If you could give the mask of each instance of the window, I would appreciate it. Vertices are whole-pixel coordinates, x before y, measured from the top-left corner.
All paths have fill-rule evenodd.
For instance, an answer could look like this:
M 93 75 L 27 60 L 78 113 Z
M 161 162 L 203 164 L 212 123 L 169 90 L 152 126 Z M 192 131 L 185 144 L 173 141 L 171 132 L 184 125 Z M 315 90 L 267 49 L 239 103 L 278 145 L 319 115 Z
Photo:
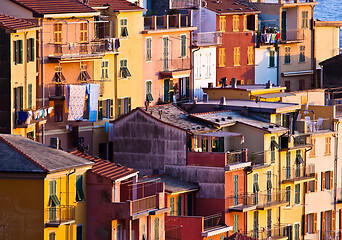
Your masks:
M 187 49 L 186 44 L 187 46 L 186 41 L 186 35 L 181 35 L 181 57 L 186 57 L 187 55 L 187 51 L 186 51 Z
M 226 63 L 225 50 L 225 48 L 219 48 L 219 67 L 224 67 Z
M 299 61 L 300 63 L 304 63 L 305 61 L 305 46 L 300 46 L 300 50 Z
M 32 84 L 28 84 L 28 108 L 31 109 L 32 109 Z
M 219 19 L 219 31 L 224 32 L 226 31 L 226 17 L 224 16 L 220 16 Z
M 107 60 L 102 60 L 101 63 L 101 79 L 104 80 L 108 80 L 109 78 L 109 61 Z
M 87 43 L 88 41 L 88 23 L 80 23 L 80 43 Z
M 211 53 L 207 53 L 206 56 L 206 75 L 204 76 L 209 77 L 211 76 Z
M 304 29 L 308 29 L 308 11 L 303 11 L 302 14 L 302 28 Z
M 267 212 L 267 236 L 268 238 L 272 237 L 272 209 L 268 209 Z
M 234 206 L 238 205 L 238 175 L 234 175 Z
M 152 81 L 148 80 L 150 81 L 146 81 L 146 101 L 149 102 L 153 102 L 152 89 Z
M 234 233 L 238 232 L 238 214 L 234 214 L 234 226 L 233 224 L 234 229 Z
M 126 78 L 131 77 L 130 71 L 128 69 L 127 65 L 127 61 L 126 59 L 124 60 L 120 60 L 120 77 L 122 78 Z
M 296 204 L 300 204 L 300 184 L 296 184 L 295 186 L 295 190 L 294 203 Z
M 220 237 L 220 240 L 224 240 L 225 238 L 224 234 L 223 236 L 222 234 Z
M 76 230 L 76 240 L 83 240 L 83 226 L 81 225 L 77 225 Z
M 291 206 L 291 186 L 286 186 L 285 191 L 285 201 L 288 202 L 288 205 L 285 206 L 289 207 Z
M 285 58 L 284 63 L 286 64 L 290 64 L 291 62 L 291 57 L 290 53 L 291 51 L 291 47 L 285 47 Z
M 128 37 L 128 30 L 127 23 L 127 19 L 122 19 L 120 20 L 121 30 L 121 37 Z
M 64 101 L 55 101 L 54 106 L 54 121 L 57 122 L 63 122 L 64 106 Z
M 253 46 L 249 46 L 247 52 L 248 59 L 247 60 L 247 64 L 249 65 L 253 65 L 254 63 L 254 48 Z
M 119 98 L 118 101 L 118 116 L 120 116 L 127 113 L 131 111 L 131 98 L 127 97 L 123 98 Z
M 62 42 L 62 24 L 60 23 L 55 23 L 54 26 L 54 43 L 57 44 L 61 44 Z
M 170 209 L 171 207 L 170 215 L 173 216 L 174 216 L 174 197 L 171 197 L 170 200 Z
M 151 61 L 152 59 L 152 38 L 146 38 L 146 61 Z
M 325 155 L 330 155 L 331 153 L 331 137 L 326 137 L 325 140 Z
M 233 31 L 239 31 L 239 16 L 238 15 L 234 15 L 233 18 Z
M 258 204 L 258 192 L 260 191 L 258 181 L 258 173 L 257 173 L 253 175 L 253 195 L 254 193 L 253 202 L 254 204 Z
M 193 208 L 193 195 L 190 193 L 188 193 L 187 196 L 187 216 L 192 216 Z
M 271 163 L 275 163 L 276 149 L 276 144 L 277 144 L 275 140 L 275 136 L 272 136 L 271 139 Z
M 294 240 L 299 240 L 300 238 L 300 231 L 299 233 L 300 229 L 300 224 L 298 223 L 297 222 L 294 226 Z
M 17 64 L 22 64 L 23 62 L 23 41 L 21 40 L 16 40 L 18 41 L 14 41 L 14 63 Z
M 181 216 L 182 214 L 182 209 L 181 211 L 182 207 L 182 198 L 180 194 L 177 198 L 177 216 Z
M 54 232 L 50 232 L 49 235 L 49 240 L 56 240 L 56 233 Z
M 269 56 L 269 66 L 270 68 L 274 68 L 275 66 L 275 51 L 270 51 Z
M 164 70 L 168 70 L 169 62 L 168 57 L 169 59 L 169 39 L 166 35 L 166 37 L 163 37 L 163 68 Z
M 272 175 L 271 171 L 267 171 L 266 173 L 267 179 L 267 202 L 271 202 L 272 200 L 272 181 L 271 177 Z
M 322 190 L 326 189 L 327 190 L 332 189 L 333 187 L 333 171 L 325 171 L 327 172 L 322 172 Z
M 83 182 L 83 175 L 80 175 L 76 176 L 76 200 L 77 202 L 85 200 L 84 199 Z
M 206 139 L 202 139 L 202 152 L 208 152 L 208 140 Z
M 27 40 L 27 62 L 33 62 L 35 59 L 35 40 L 34 38 L 30 38 L 28 39 Z
M 236 47 L 235 49 L 234 47 L 234 66 L 239 66 L 240 64 L 240 47 Z
M 259 239 L 259 213 L 258 211 L 254 211 L 253 214 L 253 238 L 258 239 Z
M 291 177 L 291 152 L 286 152 L 286 160 L 285 173 L 285 177 L 286 179 L 290 179 Z
M 285 85 L 286 89 L 287 92 L 291 92 L 291 82 L 289 81 L 285 81 Z
M 23 109 L 23 87 L 16 87 L 18 88 L 14 88 L 14 107 L 16 112 L 18 111 L 22 111 Z
M 159 219 L 160 218 L 156 217 L 154 222 L 155 232 L 155 238 L 153 239 L 158 240 L 159 240 Z
M 311 148 L 309 156 L 312 157 L 314 157 L 316 155 L 315 152 L 316 139 L 312 138 L 311 141 L 312 148 Z
M 98 120 L 103 120 L 104 118 L 106 119 L 113 118 L 114 114 L 114 100 L 112 99 L 106 99 L 104 100 L 99 100 L 98 103 Z
M 306 220 L 305 218 L 304 224 L 308 224 L 306 226 L 306 233 L 313 234 L 311 233 L 316 233 L 317 231 L 317 213 L 306 214 Z
M 49 220 L 51 221 L 55 221 L 57 217 L 57 206 L 61 206 L 60 201 L 57 196 L 57 182 L 56 180 L 53 180 L 49 181 Z

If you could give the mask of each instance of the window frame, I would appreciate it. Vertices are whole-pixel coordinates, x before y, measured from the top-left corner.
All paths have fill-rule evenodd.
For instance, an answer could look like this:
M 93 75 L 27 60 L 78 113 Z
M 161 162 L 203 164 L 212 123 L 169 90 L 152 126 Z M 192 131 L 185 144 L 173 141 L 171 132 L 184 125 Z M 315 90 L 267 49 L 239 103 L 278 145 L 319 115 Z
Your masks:
M 54 23 L 53 27 L 54 31 L 54 44 L 62 44 L 63 39 L 62 35 L 63 31 L 63 27 L 62 23 L 56 22 L 58 23 Z
M 88 35 L 89 27 L 87 22 L 81 22 L 80 25 L 80 43 L 88 43 L 89 39 L 88 40 Z
M 225 67 L 226 65 L 226 59 L 225 48 L 218 48 L 219 50 L 219 67 Z
M 83 240 L 83 224 L 77 224 L 76 227 L 76 240 Z M 81 235 L 79 238 L 78 231 L 79 227 L 81 230 Z
M 309 24 L 307 23 L 309 22 L 308 15 L 309 17 L 308 11 L 302 11 L 302 29 L 307 29 L 309 28 Z
M 240 26 L 239 15 L 233 15 L 233 32 L 238 32 L 240 30 Z
M 128 29 L 128 19 L 126 18 L 120 18 L 119 22 L 120 24 L 120 38 L 128 38 L 129 34 Z M 126 32 L 125 30 L 126 28 Z
M 234 55 L 233 64 L 235 66 L 241 66 L 241 48 L 239 47 L 234 47 L 234 53 L 233 57 Z
M 285 201 L 288 202 L 288 205 L 285 206 L 285 208 L 290 208 L 291 206 L 291 194 L 292 188 L 291 190 L 291 185 L 287 185 L 286 187 L 285 185 Z
M 226 32 L 226 16 L 219 16 L 219 31 L 222 32 Z
M 299 183 L 294 185 L 296 186 L 295 187 L 294 192 L 295 190 L 294 197 L 294 205 L 297 206 L 295 205 L 300 205 L 301 201 L 301 184 Z
M 286 46 L 285 49 L 284 60 L 284 64 L 291 64 L 291 48 L 290 46 Z
M 101 60 L 101 80 L 108 80 L 109 78 L 109 60 L 105 59 L 103 60 Z
M 269 68 L 275 68 L 276 66 L 275 55 L 276 57 L 275 52 L 274 50 L 270 50 L 269 53 Z
M 84 178 L 83 174 L 80 174 L 75 176 L 75 200 L 76 202 L 80 202 L 85 201 L 84 188 Z M 78 184 L 80 184 L 81 188 L 81 190 L 78 190 Z M 81 183 L 78 183 L 79 179 L 80 179 Z
M 254 47 L 252 46 L 248 46 L 247 49 L 247 65 L 254 65 Z
M 145 46 L 146 50 L 145 55 L 146 53 L 145 58 L 146 62 L 151 62 L 152 60 L 152 37 L 146 37 L 145 42 Z M 149 41 L 149 45 L 148 43 Z
M 299 63 L 304 63 L 306 62 L 305 55 L 305 45 L 301 45 L 303 46 L 299 46 L 299 51 L 300 49 L 299 53 L 300 51 L 299 58 Z
M 180 57 L 182 58 L 186 58 L 187 56 L 187 35 L 185 34 L 181 34 L 180 37 Z
M 120 66 L 119 75 L 120 79 L 127 79 L 131 77 L 131 74 L 128 68 L 128 60 L 126 59 L 120 59 Z

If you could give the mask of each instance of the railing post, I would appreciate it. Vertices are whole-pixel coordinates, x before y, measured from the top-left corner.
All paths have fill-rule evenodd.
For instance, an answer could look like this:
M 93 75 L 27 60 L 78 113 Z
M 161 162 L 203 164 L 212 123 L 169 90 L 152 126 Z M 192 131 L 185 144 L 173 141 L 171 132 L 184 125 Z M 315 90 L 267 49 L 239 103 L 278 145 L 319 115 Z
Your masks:
M 157 29 L 157 16 L 152 16 L 151 22 L 152 20 L 151 24 L 151 28 L 154 30 Z
M 169 27 L 169 15 L 164 15 L 164 26 L 167 30 Z

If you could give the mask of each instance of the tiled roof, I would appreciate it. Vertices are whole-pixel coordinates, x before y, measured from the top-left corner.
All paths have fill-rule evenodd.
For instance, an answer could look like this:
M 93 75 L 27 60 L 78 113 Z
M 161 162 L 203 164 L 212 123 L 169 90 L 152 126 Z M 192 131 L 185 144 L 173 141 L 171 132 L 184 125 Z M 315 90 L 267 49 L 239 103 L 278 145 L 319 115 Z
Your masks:
M 91 161 L 95 162 L 91 170 L 91 172 L 110 179 L 113 181 L 117 180 L 124 177 L 128 176 L 132 174 L 138 173 L 139 172 L 135 170 L 131 168 L 130 168 L 110 162 L 109 161 L 94 157 L 76 150 L 77 151 L 71 152 L 71 153 L 79 157 L 81 157 Z
M 19 172 L 54 172 L 67 169 L 71 169 L 91 165 L 94 163 L 87 160 L 76 156 L 65 151 L 56 149 L 21 136 L 4 134 L 0 134 L 0 171 L 10 172 L 14 171 Z
M 169 124 L 190 132 L 196 133 L 203 132 L 209 132 L 217 129 L 212 126 L 212 125 L 198 121 L 188 117 L 188 113 L 176 106 L 172 104 L 167 104 L 165 105 L 159 105 L 148 107 L 147 111 L 146 112 L 145 108 L 139 108 L 149 114 L 150 114 L 155 118 Z M 161 112 L 161 118 L 159 114 L 159 113 Z
M 77 0 L 10 0 L 12 1 L 35 13 L 39 15 L 50 14 L 76 13 L 81 13 L 96 12 L 96 11 L 84 4 Z
M 207 7 L 208 9 L 218 13 L 226 14 L 233 13 L 231 14 L 246 13 L 258 13 L 259 11 L 253 7 L 253 6 L 248 3 L 241 2 L 236 0 L 207 0 Z
M 16 30 L 28 28 L 38 27 L 38 25 L 32 22 L 10 16 L 2 14 L 0 14 L 0 27 L 3 27 L 12 30 Z
M 89 1 L 88 5 L 92 7 L 98 7 L 107 6 L 112 9 L 116 11 L 133 10 L 142 10 L 144 9 L 128 1 L 124 0 L 89 0 Z

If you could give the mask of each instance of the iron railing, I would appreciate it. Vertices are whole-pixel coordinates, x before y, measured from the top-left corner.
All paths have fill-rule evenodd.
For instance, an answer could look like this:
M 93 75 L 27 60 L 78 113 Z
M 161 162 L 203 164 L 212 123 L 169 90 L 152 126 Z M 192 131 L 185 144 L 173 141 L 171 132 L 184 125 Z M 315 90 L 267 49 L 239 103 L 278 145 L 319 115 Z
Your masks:
M 59 224 L 65 222 L 74 221 L 75 219 L 75 206 L 58 206 L 54 207 L 50 207 L 46 209 L 45 210 L 45 215 L 46 223 L 50 223 Z
M 158 208 L 157 200 L 157 196 L 156 195 L 152 195 L 154 196 L 151 196 L 135 200 L 134 200 L 131 202 L 132 206 L 132 214 L 135 214 L 141 212 L 147 211 L 153 209 Z
M 286 30 L 281 30 L 280 34 L 281 36 L 281 41 L 285 42 L 290 41 L 303 41 L 305 38 L 304 29 L 290 29 Z
M 204 217 L 204 230 L 206 230 L 214 228 L 221 226 L 223 226 L 224 220 L 221 213 L 217 214 L 216 214 Z
M 45 54 L 50 57 L 67 56 L 75 57 L 78 56 L 80 57 L 86 55 L 103 55 L 107 50 L 108 52 L 108 47 L 109 45 L 104 42 L 88 42 L 90 43 L 60 44 L 46 44 L 45 47 Z
M 180 58 L 174 58 L 176 59 L 165 58 L 161 59 L 162 71 L 173 71 L 186 70 L 190 70 L 191 63 L 190 62 L 190 57 L 184 57 Z
M 295 166 L 297 167 L 284 167 L 282 170 L 282 180 L 285 181 L 293 181 L 298 180 L 309 177 L 314 177 L 315 169 L 315 165 L 313 164 L 303 165 L 305 164 L 299 164 Z
M 193 33 L 192 35 L 193 39 L 193 44 L 196 46 L 202 46 L 217 45 L 222 44 L 222 32 L 205 32 L 201 33 Z

